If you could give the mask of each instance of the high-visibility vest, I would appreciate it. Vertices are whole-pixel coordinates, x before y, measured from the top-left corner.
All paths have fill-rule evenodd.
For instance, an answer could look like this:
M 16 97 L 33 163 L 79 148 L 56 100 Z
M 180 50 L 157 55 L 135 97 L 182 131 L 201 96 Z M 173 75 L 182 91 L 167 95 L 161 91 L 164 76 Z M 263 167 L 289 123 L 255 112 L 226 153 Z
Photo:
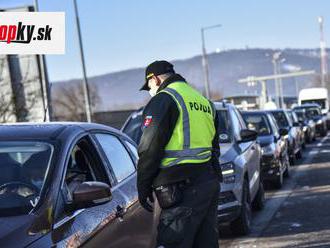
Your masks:
M 164 92 L 170 95 L 176 103 L 179 110 L 179 116 L 171 137 L 165 148 L 165 154 L 161 162 L 161 168 L 167 168 L 173 166 L 181 166 L 188 163 L 193 164 L 206 162 L 210 160 L 212 155 L 212 142 L 216 132 L 214 123 L 215 111 L 214 105 L 211 103 L 196 90 L 188 84 L 184 82 L 174 82 L 169 85 L 158 93 Z

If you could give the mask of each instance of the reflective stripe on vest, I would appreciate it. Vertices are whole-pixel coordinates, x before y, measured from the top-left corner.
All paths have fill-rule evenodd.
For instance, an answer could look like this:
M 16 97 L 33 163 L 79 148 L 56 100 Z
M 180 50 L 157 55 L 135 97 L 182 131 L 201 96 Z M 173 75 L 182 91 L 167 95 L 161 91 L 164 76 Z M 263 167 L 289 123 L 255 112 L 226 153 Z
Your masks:
M 207 161 L 211 158 L 212 154 L 212 147 L 189 148 L 191 147 L 191 144 L 189 114 L 188 110 L 182 95 L 178 93 L 175 89 L 168 87 L 161 91 L 167 93 L 173 97 L 181 108 L 182 117 L 183 135 L 183 150 L 165 150 L 165 154 L 163 159 L 169 159 L 171 161 L 165 164 L 164 165 L 163 160 L 161 164 L 161 168 L 165 168 L 177 165 L 183 161 L 193 161 L 194 163 Z M 214 120 L 215 114 L 215 110 L 213 105 L 209 103 L 212 110 L 212 115 Z M 186 85 L 189 87 L 191 86 Z

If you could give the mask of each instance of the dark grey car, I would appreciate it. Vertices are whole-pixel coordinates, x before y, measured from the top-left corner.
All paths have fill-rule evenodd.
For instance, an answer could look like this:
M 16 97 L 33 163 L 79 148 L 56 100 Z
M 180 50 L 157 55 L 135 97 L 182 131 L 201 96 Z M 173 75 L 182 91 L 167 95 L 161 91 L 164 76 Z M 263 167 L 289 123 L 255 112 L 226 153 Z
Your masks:
M 135 143 L 127 136 L 114 129 L 102 125 L 82 123 L 43 123 L 34 124 L 0 125 L 0 136 L 0 247 L 75 247 L 83 245 L 90 247 L 149 247 L 155 228 L 154 216 L 142 208 L 138 202 L 138 197 L 136 185 L 136 165 L 137 155 Z
M 316 134 L 322 137 L 326 136 L 327 132 L 327 116 L 323 115 L 320 107 L 318 104 L 304 104 L 294 108 L 294 110 L 297 110 L 302 109 L 306 111 L 306 115 L 308 119 L 312 119 L 315 123 L 316 127 Z
M 287 149 L 287 143 L 285 137 L 288 133 L 286 129 L 279 129 L 273 116 L 269 113 L 262 111 L 248 111 L 243 113 L 243 117 L 248 127 L 251 129 L 258 131 L 258 136 L 257 141 L 261 146 L 262 150 L 262 154 L 261 173 L 263 181 L 271 184 L 277 187 L 277 188 L 281 188 L 283 184 L 283 178 L 289 176 L 290 168 L 289 159 Z
M 288 112 L 287 111 L 282 109 L 277 109 L 279 110 L 273 110 L 269 111 L 274 117 L 279 128 L 286 129 L 288 132 L 287 138 L 288 146 L 288 152 L 291 166 L 292 165 L 296 164 L 296 159 L 300 159 L 302 156 L 302 140 L 300 125 L 299 123 L 293 123 L 289 116 Z

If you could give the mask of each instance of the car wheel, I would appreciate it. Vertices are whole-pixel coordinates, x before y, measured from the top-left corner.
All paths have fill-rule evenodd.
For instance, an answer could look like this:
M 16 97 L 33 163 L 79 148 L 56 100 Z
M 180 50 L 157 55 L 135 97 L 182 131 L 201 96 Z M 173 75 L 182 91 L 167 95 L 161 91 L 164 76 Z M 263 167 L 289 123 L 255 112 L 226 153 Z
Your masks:
M 250 232 L 251 222 L 252 217 L 250 199 L 249 192 L 249 188 L 247 179 L 244 179 L 242 197 L 242 202 L 241 211 L 239 216 L 237 219 L 230 223 L 230 228 L 232 232 L 233 233 L 237 235 L 245 235 L 249 233 Z
M 326 128 L 323 128 L 321 135 L 323 137 L 325 137 L 327 135 L 327 131 Z
M 286 169 L 284 173 L 284 177 L 288 178 L 290 175 L 290 164 L 289 159 L 287 154 L 285 158 L 284 157 L 284 162 L 286 165 Z
M 295 165 L 296 161 L 296 159 L 295 155 L 291 156 L 290 155 L 289 162 L 291 166 Z
M 296 157 L 297 159 L 301 159 L 302 157 L 302 153 L 301 149 L 297 152 Z
M 259 184 L 259 188 L 255 198 L 253 201 L 252 206 L 253 210 L 255 210 L 259 211 L 263 209 L 265 204 L 265 194 L 263 184 L 260 180 Z
M 280 172 L 280 175 L 276 177 L 278 178 L 275 179 L 275 187 L 278 189 L 282 188 L 283 184 L 283 173 Z

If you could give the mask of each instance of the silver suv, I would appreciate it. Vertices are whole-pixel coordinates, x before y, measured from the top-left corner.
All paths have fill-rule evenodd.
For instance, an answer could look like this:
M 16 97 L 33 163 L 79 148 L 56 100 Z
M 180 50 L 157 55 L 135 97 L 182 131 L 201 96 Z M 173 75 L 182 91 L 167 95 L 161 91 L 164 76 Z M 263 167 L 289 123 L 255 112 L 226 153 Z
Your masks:
M 230 223 L 231 230 L 234 234 L 243 235 L 249 233 L 251 221 L 251 209 L 259 210 L 263 208 L 264 204 L 264 191 L 260 174 L 261 149 L 256 140 L 257 136 L 257 132 L 247 129 L 246 125 L 240 113 L 234 105 L 216 101 L 215 106 L 219 116 L 220 148 L 221 153 L 220 162 L 224 179 L 221 184 L 220 203 L 218 210 L 218 218 L 220 224 L 226 223 Z

